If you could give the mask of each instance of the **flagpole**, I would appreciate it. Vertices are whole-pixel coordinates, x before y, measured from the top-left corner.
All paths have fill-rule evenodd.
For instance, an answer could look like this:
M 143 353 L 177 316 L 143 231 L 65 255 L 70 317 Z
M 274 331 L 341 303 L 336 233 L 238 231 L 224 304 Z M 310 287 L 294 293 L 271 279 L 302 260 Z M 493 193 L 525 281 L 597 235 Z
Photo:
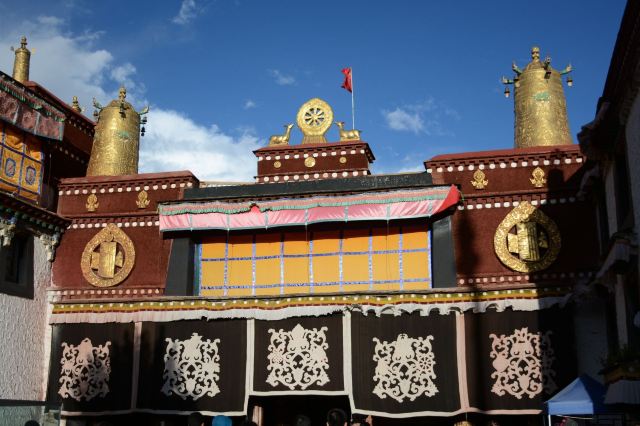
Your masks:
M 352 110 L 352 129 L 356 130 L 355 129 L 355 111 L 354 94 L 353 75 L 353 70 L 351 67 L 351 84 Z

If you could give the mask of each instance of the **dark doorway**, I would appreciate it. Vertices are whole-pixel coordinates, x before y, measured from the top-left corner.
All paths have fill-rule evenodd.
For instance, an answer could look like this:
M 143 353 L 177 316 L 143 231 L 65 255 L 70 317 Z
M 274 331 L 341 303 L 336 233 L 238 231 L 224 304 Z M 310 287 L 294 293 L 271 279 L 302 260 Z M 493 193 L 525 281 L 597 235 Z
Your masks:
M 276 396 L 262 397 L 252 396 L 249 401 L 249 412 L 251 412 L 252 407 L 257 405 L 263 407 L 264 419 L 263 425 L 274 426 L 293 426 L 296 416 L 301 414 L 311 418 L 311 425 L 325 425 L 327 412 L 333 408 L 337 408 L 341 409 L 350 417 L 349 401 L 347 396 L 307 395 L 309 396 Z

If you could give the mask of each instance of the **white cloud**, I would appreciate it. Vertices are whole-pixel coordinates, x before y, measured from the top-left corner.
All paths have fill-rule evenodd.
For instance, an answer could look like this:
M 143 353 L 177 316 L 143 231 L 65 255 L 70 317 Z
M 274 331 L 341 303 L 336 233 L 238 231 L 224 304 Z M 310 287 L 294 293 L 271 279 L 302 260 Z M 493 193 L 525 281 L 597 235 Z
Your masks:
M 459 121 L 461 118 L 460 114 L 454 109 L 435 101 L 434 97 L 429 97 L 419 103 L 397 107 L 393 110 L 382 110 L 381 112 L 385 120 L 388 127 L 393 130 L 402 131 L 408 131 L 417 134 L 421 134 L 441 136 L 453 136 L 453 132 L 447 126 L 447 122 L 452 120 Z
M 236 138 L 224 133 L 215 125 L 207 127 L 198 124 L 183 114 L 172 110 L 152 110 L 149 114 L 147 133 L 141 140 L 140 167 L 141 172 L 153 172 L 179 170 L 191 170 L 200 180 L 216 180 L 249 181 L 256 172 L 256 160 L 252 151 L 259 148 L 258 138 L 247 129 Z
M 250 99 L 246 101 L 243 108 L 246 110 L 254 108 L 257 106 L 255 102 L 255 101 L 254 101 Z
M 389 128 L 400 131 L 410 131 L 417 134 L 424 130 L 424 124 L 423 120 L 418 112 L 411 113 L 401 108 L 397 108 L 392 111 L 383 111 L 383 115 Z
M 185 25 L 197 17 L 198 12 L 195 0 L 183 0 L 181 4 L 180 9 L 177 15 L 173 18 L 172 22 L 181 25 Z
M 79 35 L 69 32 L 63 21 L 55 17 L 42 17 L 32 21 L 16 22 L 14 26 L 0 26 L 0 52 L 9 52 L 0 56 L 0 69 L 11 74 L 14 60 L 8 46 L 19 45 L 20 35 L 27 35 L 30 48 L 37 48 L 31 59 L 30 78 L 49 90 L 61 99 L 69 102 L 74 95 L 78 96 L 87 116 L 92 113 L 91 100 L 94 96 L 103 105 L 117 96 L 118 86 L 123 83 L 128 87 L 127 99 L 139 108 L 145 100 L 144 86 L 136 78 L 136 67 L 129 63 L 118 63 L 112 52 L 94 47 L 101 33 L 97 32 L 87 32 Z M 190 170 L 201 180 L 213 180 L 252 181 L 256 166 L 256 160 L 252 152 L 258 147 L 258 139 L 250 128 L 239 129 L 236 137 L 214 125 L 203 125 L 195 122 L 184 113 L 152 106 L 149 116 L 146 135 L 141 139 L 140 172 L 155 172 L 177 170 Z
M 270 70 L 268 70 L 269 74 L 273 77 L 277 85 L 293 85 L 297 82 L 293 76 L 284 74 L 278 70 L 274 69 Z

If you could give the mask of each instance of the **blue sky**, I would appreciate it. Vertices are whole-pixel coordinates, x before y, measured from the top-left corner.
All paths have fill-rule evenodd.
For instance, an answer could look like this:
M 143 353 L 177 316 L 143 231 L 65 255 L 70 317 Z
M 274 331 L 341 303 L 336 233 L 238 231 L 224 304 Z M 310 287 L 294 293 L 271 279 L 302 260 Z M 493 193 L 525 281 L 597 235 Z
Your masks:
M 35 49 L 31 77 L 65 99 L 77 94 L 91 117 L 90 97 L 105 101 L 116 94 L 118 85 L 125 83 L 135 105 L 151 104 L 148 131 L 142 144 L 141 167 L 143 171 L 190 169 L 202 179 L 250 181 L 256 169 L 251 150 L 266 144 L 270 135 L 281 133 L 285 123 L 294 122 L 298 107 L 311 97 L 321 97 L 332 105 L 336 119 L 351 122 L 351 98 L 341 87 L 341 67 L 353 67 L 356 104 L 356 125 L 377 156 L 373 172 L 384 173 L 422 169 L 422 161 L 438 154 L 513 147 L 513 102 L 502 97 L 501 75 L 511 76 L 511 61 L 526 65 L 531 46 L 540 45 L 543 56 L 552 56 L 554 68 L 574 67 L 574 87 L 566 90 L 571 132 L 575 136 L 581 126 L 593 119 L 597 99 L 601 94 L 625 3 L 621 0 L 509 1 L 325 1 L 321 2 L 237 0 L 180 0 L 159 2 L 50 0 L 46 1 L 1 1 L 0 69 L 10 74 L 13 54 L 7 48 L 18 43 L 19 35 L 26 34 Z M 291 143 L 300 143 L 301 133 L 294 130 Z M 336 127 L 329 131 L 328 140 L 338 140 Z

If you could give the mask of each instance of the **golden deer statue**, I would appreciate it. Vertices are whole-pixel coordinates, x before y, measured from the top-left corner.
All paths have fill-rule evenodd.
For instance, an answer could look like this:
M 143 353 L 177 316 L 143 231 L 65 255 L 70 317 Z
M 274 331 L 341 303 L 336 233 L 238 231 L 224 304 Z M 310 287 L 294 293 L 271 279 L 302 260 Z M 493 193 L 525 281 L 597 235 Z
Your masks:
M 289 124 L 284 126 L 286 129 L 285 133 L 281 135 L 275 135 L 271 136 L 269 140 L 269 144 L 270 146 L 275 145 L 288 145 L 290 137 L 291 130 L 294 125 L 293 124 Z
M 340 121 L 338 121 L 335 123 L 339 129 L 340 141 L 349 141 L 360 140 L 360 131 L 355 129 L 351 130 L 344 130 L 344 122 Z

